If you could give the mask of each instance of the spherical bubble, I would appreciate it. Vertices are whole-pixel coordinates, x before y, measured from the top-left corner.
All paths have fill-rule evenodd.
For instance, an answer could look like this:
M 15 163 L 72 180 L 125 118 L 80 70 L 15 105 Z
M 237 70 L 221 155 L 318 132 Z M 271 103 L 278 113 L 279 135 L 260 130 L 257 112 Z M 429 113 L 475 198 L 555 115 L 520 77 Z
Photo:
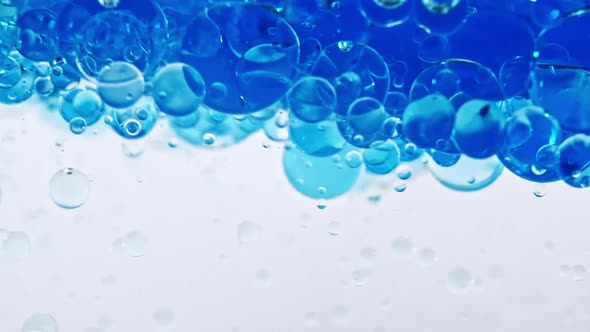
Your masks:
M 108 8 L 115 8 L 119 6 L 120 0 L 98 0 L 98 1 L 103 7 Z
M 318 122 L 324 120 L 335 111 L 337 104 L 336 97 L 336 93 L 332 85 L 325 79 L 318 77 L 308 76 L 301 79 L 294 84 L 289 91 L 286 98 L 287 104 L 291 112 L 300 119 L 309 123 Z
M 383 127 L 388 115 L 383 106 L 378 100 L 370 97 L 363 97 L 356 100 L 351 104 L 345 117 L 338 120 L 338 127 L 342 136 L 350 143 L 358 147 L 369 147 L 373 142 L 386 139 Z
M 51 315 L 45 314 L 34 314 L 27 318 L 23 324 L 22 329 L 21 327 L 21 332 L 59 332 L 58 322 Z
M 5 239 L 3 241 L 0 237 L 0 248 L 9 256 L 13 258 L 23 258 L 29 255 L 31 248 L 31 242 L 29 236 L 24 232 L 16 231 L 18 232 L 8 232 Z
M 345 160 L 348 166 L 352 168 L 357 168 L 363 165 L 363 159 L 361 154 L 357 151 L 349 151 L 345 156 Z
M 296 147 L 292 146 L 285 147 L 283 158 L 283 166 L 288 179 L 295 189 L 304 195 L 311 198 L 322 198 L 327 199 L 339 196 L 351 190 L 360 175 L 362 167 L 353 168 L 338 162 L 334 162 L 333 157 L 316 157 L 308 155 Z M 346 154 L 354 150 L 352 147 L 348 146 L 338 153 L 338 157 L 345 158 Z
M 409 103 L 408 97 L 402 92 L 396 91 L 392 91 L 387 94 L 383 105 L 387 113 L 393 116 L 397 117 L 401 117 L 405 109 Z
M 201 73 L 209 91 L 212 84 L 221 84 L 223 93 L 207 94 L 204 104 L 211 108 L 224 113 L 237 114 L 251 113 L 265 108 L 277 102 L 288 90 L 292 80 L 297 72 L 296 66 L 299 59 L 299 40 L 291 27 L 283 18 L 261 6 L 234 3 L 210 5 L 188 28 L 180 56 L 182 61 L 193 66 Z
M 502 90 L 495 75 L 490 69 L 472 61 L 466 60 L 451 59 L 443 63 L 431 66 L 418 75 L 415 80 L 410 91 L 409 97 L 410 101 L 414 101 L 435 93 L 438 93 L 449 99 L 456 109 L 460 108 L 464 103 L 472 99 L 476 99 L 487 100 L 491 102 L 498 102 L 504 99 Z
M 458 162 L 461 157 L 461 154 L 457 153 L 450 153 L 442 151 L 440 151 L 432 149 L 433 150 L 428 151 L 428 153 L 431 157 L 434 162 L 439 166 L 444 167 L 450 167 L 454 165 Z
M 394 139 L 394 140 L 400 149 L 401 154 L 400 158 L 402 162 L 410 162 L 415 160 L 419 158 L 423 155 L 424 151 L 423 149 L 419 149 L 414 143 L 410 142 L 398 137 Z
M 75 117 L 69 121 L 69 127 L 71 132 L 77 135 L 79 135 L 85 132 L 87 128 L 87 124 L 85 120 L 84 119 L 79 117 Z
M 504 62 L 517 56 L 526 56 L 532 54 L 534 46 L 534 35 L 525 20 L 507 11 L 499 12 L 495 10 L 482 11 L 470 17 L 465 22 L 456 32 L 448 36 L 448 40 L 451 58 L 469 59 L 490 68 L 497 73 Z M 462 4 L 468 1 L 462 0 Z
M 67 62 L 64 58 L 58 57 L 52 63 L 50 77 L 56 88 L 60 90 L 69 91 L 77 87 L 81 79 L 79 71 L 74 67 Z
M 115 253 L 133 258 L 143 257 L 146 253 L 148 245 L 148 241 L 144 234 L 134 231 L 125 235 L 114 240 L 112 244 L 112 249 Z
M 60 114 L 62 115 L 63 119 L 71 123 L 72 119 L 77 118 L 84 120 L 86 126 L 92 125 L 100 120 L 104 112 L 104 105 L 97 92 L 89 88 L 85 89 L 77 89 L 70 92 L 61 98 Z
M 97 78 L 98 82 L 98 92 L 104 102 L 108 105 L 117 108 L 122 108 L 130 106 L 137 102 L 143 94 L 145 86 L 145 82 L 142 73 L 132 64 L 125 62 L 114 62 L 101 70 Z
M 377 26 L 390 28 L 400 24 L 407 20 L 410 16 L 413 8 L 412 1 L 404 0 L 361 0 L 360 2 L 361 10 L 370 22 Z
M 508 97 L 517 97 L 528 98 L 528 86 L 530 82 L 529 80 L 532 64 L 532 59 L 527 56 L 518 56 L 513 58 L 512 58 L 503 63 L 500 69 L 499 80 L 505 96 Z
M 503 170 L 503 166 L 496 156 L 485 159 L 475 159 L 462 155 L 459 159 L 452 167 L 444 167 L 439 165 L 432 161 L 428 163 L 428 167 L 432 175 L 442 184 L 451 189 L 461 191 L 473 191 L 482 189 L 490 185 L 498 179 Z
M 329 156 L 341 151 L 346 144 L 346 140 L 342 136 L 339 130 L 337 122 L 332 116 L 323 121 L 313 123 L 309 123 L 297 118 L 292 112 L 290 115 L 289 128 L 290 138 L 301 150 L 310 155 L 315 156 Z
M 387 174 L 394 170 L 400 164 L 400 151 L 398 146 L 392 141 L 388 140 L 383 142 L 375 142 L 367 149 L 363 151 L 363 159 L 367 170 L 372 173 L 377 174 Z
M 198 119 L 192 126 L 180 126 L 173 124 L 173 128 L 178 135 L 189 143 L 200 146 L 205 146 L 213 148 L 222 148 L 234 145 L 242 141 L 262 126 L 264 122 L 247 117 L 232 116 L 227 114 L 215 111 L 203 105 L 198 110 Z
M 456 292 L 460 292 L 458 293 L 464 292 L 473 286 L 474 282 L 473 275 L 472 277 L 471 272 L 464 268 L 453 268 L 448 272 L 447 286 L 451 291 Z
M 448 34 L 453 32 L 466 20 L 468 13 L 468 5 L 466 0 L 422 0 L 420 1 L 416 1 L 415 18 L 419 25 L 432 34 Z
M 158 111 L 151 103 L 144 103 L 140 101 L 137 105 L 130 108 L 112 110 L 105 120 L 114 129 L 116 133 L 125 138 L 132 139 L 137 139 L 145 136 L 153 129 L 158 119 Z
M 538 155 L 540 150 L 547 151 L 546 147 L 561 143 L 562 135 L 559 125 L 555 119 L 540 108 L 535 106 L 528 106 L 517 111 L 507 120 L 506 127 L 506 142 L 504 148 L 500 151 L 498 155 L 503 164 L 511 171 L 515 174 L 525 179 L 536 182 L 551 182 L 559 179 L 558 175 L 551 163 L 547 161 L 547 154 Z M 540 156 L 541 160 L 537 157 Z
M 585 37 L 578 31 L 586 31 L 590 26 L 590 10 L 581 10 L 571 14 L 545 29 L 540 33 L 536 42 L 535 53 L 535 64 L 531 76 L 530 96 L 534 103 L 542 107 L 557 119 L 563 129 L 578 133 L 590 133 L 590 76 L 587 72 L 590 68 L 590 51 L 581 45 L 586 44 Z
M 402 120 L 404 136 L 414 143 L 418 146 L 424 148 L 434 148 L 440 140 L 448 140 L 451 135 L 455 118 L 455 110 L 452 104 L 443 96 L 439 94 L 433 94 L 410 103 L 404 112 Z
M 20 44 L 18 49 L 21 54 L 31 60 L 38 61 L 46 61 L 55 57 L 58 51 L 56 24 L 56 15 L 53 11 L 46 9 L 33 9 L 21 14 L 17 22 L 20 29 Z
M 363 97 L 372 97 L 380 102 L 384 101 L 389 88 L 390 81 L 389 70 L 385 62 L 379 53 L 369 46 L 362 44 L 353 42 L 349 42 L 349 47 L 342 48 L 339 42 L 329 45 L 324 49 L 314 64 L 312 71 L 314 75 L 325 78 L 331 82 L 336 91 L 338 108 L 337 106 L 336 113 L 340 115 L 346 115 L 349 107 L 356 99 Z
M 13 58 L 9 56 L 2 58 L 0 65 L 0 88 L 4 89 L 12 87 L 18 83 L 21 79 L 23 73 L 21 67 L 20 63 Z
M 42 96 L 48 96 L 52 94 L 55 90 L 55 86 L 52 81 L 49 77 L 37 77 L 34 82 L 34 88 L 37 93 Z
M 582 134 L 578 134 L 568 138 L 559 145 L 559 156 L 557 169 L 559 175 L 562 180 L 571 186 L 578 188 L 585 188 L 590 187 L 590 136 Z
M 23 68 L 22 74 L 19 81 L 11 87 L 4 88 L 0 88 L 0 103 L 7 104 L 17 104 L 23 102 L 31 97 L 34 91 L 34 83 L 37 76 L 35 71 L 25 68 Z
M 88 177 L 84 173 L 72 168 L 66 168 L 54 174 L 49 183 L 50 195 L 55 204 L 66 209 L 74 209 L 79 207 L 85 203 L 90 191 L 90 185 Z
M 196 112 L 203 100 L 205 95 L 205 87 L 203 79 L 198 71 L 192 67 L 188 65 L 180 63 L 175 63 L 167 65 L 158 71 L 154 79 L 153 88 L 153 94 L 156 104 L 161 111 L 167 114 L 175 116 L 184 116 L 190 113 Z
M 112 61 L 124 61 L 131 62 L 143 72 L 148 74 L 159 65 L 160 60 L 168 45 L 168 29 L 167 22 L 161 9 L 153 0 L 130 0 L 120 1 L 116 8 L 109 8 L 102 5 L 96 0 L 69 0 L 63 7 L 59 14 L 56 27 L 59 32 L 61 54 L 72 63 L 77 60 L 83 74 L 91 78 L 96 76 L 102 67 Z M 104 2 L 113 3 L 113 0 Z
M 464 104 L 456 113 L 455 122 L 453 132 L 453 139 L 458 149 L 464 154 L 473 158 L 483 159 L 493 156 L 503 147 L 505 135 L 505 126 L 506 120 L 503 111 L 493 103 L 481 100 L 473 100 Z

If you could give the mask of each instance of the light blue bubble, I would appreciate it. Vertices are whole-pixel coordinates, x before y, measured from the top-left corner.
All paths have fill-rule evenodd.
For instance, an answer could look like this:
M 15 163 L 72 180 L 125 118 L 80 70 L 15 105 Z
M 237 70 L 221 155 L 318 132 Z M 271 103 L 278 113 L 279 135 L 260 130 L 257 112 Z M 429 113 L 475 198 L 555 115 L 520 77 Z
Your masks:
M 139 100 L 143 94 L 145 86 L 144 78 L 141 72 L 132 64 L 125 62 L 114 62 L 102 69 L 98 75 L 97 80 L 97 90 L 105 104 L 117 108 L 129 107 Z
M 400 151 L 398 146 L 393 141 L 387 140 L 389 141 L 375 142 L 369 148 L 363 151 L 363 159 L 367 170 L 372 173 L 377 174 L 387 174 L 394 170 L 400 164 Z
M 192 67 L 188 65 L 180 63 L 173 63 L 167 65 L 159 70 L 154 78 L 152 94 L 156 104 L 160 110 L 164 113 L 175 116 L 185 116 L 196 111 L 201 104 L 205 96 L 205 85 L 202 77 L 198 71 Z
M 464 154 L 473 158 L 482 159 L 488 158 L 496 154 L 503 147 L 505 140 L 505 127 L 506 119 L 504 113 L 495 103 L 481 100 L 474 99 L 466 103 L 457 111 L 455 121 L 453 132 L 453 140 L 459 150 Z
M 301 150 L 310 155 L 315 156 L 329 156 L 339 152 L 347 143 L 340 133 L 337 122 L 333 116 L 323 121 L 313 123 L 309 123 L 297 118 L 294 114 L 290 114 L 289 129 L 290 138 Z
M 302 78 L 293 85 L 287 94 L 286 100 L 290 111 L 301 120 L 311 123 L 324 120 L 335 111 L 337 106 L 336 93 L 330 82 L 322 78 L 310 76 Z
M 439 94 L 432 94 L 409 104 L 404 112 L 402 120 L 404 136 L 421 148 L 435 148 L 438 141 L 443 140 L 448 140 L 451 135 L 455 119 L 455 110 L 452 104 L 443 96 Z
M 557 169 L 560 177 L 563 181 L 573 187 L 580 188 L 585 188 L 590 187 L 590 136 L 582 134 L 578 134 L 568 138 L 559 145 L 559 161 Z

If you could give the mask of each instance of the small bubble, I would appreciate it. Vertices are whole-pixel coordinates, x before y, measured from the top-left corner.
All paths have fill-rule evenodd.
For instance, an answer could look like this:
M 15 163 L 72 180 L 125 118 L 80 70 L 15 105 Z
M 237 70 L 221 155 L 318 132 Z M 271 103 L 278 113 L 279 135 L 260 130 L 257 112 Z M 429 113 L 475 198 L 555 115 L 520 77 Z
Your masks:
M 338 48 L 343 52 L 347 52 L 351 51 L 354 45 L 355 44 L 351 41 L 339 41 L 338 44 Z
M 264 269 L 259 269 L 256 273 L 256 285 L 261 288 L 268 288 L 272 286 L 272 278 L 271 274 L 268 270 Z
M 317 204 L 316 207 L 321 210 L 323 210 L 327 208 L 327 205 L 325 200 L 324 199 L 320 199 Z
M 405 183 L 401 183 L 401 184 L 396 185 L 394 188 L 395 191 L 400 193 L 405 191 L 407 189 L 407 185 Z
M 339 222 L 333 221 L 328 224 L 328 234 L 333 235 L 331 236 L 336 236 L 340 235 L 340 230 L 341 226 Z
M 353 271 L 352 274 L 352 281 L 354 285 L 358 286 L 362 286 L 366 285 L 369 281 L 372 275 L 372 271 L 369 269 L 363 268 L 365 269 L 358 269 Z
M 81 172 L 72 168 L 65 168 L 54 174 L 49 183 L 50 191 L 50 195 L 55 204 L 66 209 L 71 209 L 78 208 L 86 202 L 90 191 L 90 185 L 88 177 Z
M 397 175 L 400 180 L 408 180 L 412 175 L 412 169 L 410 166 L 406 165 L 401 165 L 397 167 L 396 172 Z
M 171 138 L 168 142 L 168 146 L 171 148 L 175 148 L 178 147 L 178 139 L 174 138 Z
M 1 249 L 7 254 L 11 257 L 16 258 L 23 258 L 29 255 L 31 248 L 31 243 L 28 235 L 24 232 L 8 232 L 4 240 L 0 242 L 2 245 Z
M 212 145 L 215 143 L 215 139 L 216 139 L 215 135 L 211 133 L 205 133 L 203 136 L 203 142 L 207 145 Z
M 413 253 L 414 249 L 414 248 L 413 244 L 411 240 L 405 237 L 397 237 L 392 243 L 392 250 L 395 256 L 399 257 L 400 258 L 407 258 Z
M 51 315 L 45 314 L 34 314 L 25 320 L 21 329 L 22 332 L 59 332 L 58 322 Z
M 71 132 L 77 135 L 79 135 L 85 132 L 87 128 L 87 124 L 85 120 L 83 118 L 79 117 L 75 117 L 71 119 L 69 123 L 69 127 Z
M 256 241 L 259 237 L 262 230 L 261 226 L 249 221 L 245 221 L 240 223 L 237 228 L 238 240 L 240 244 L 244 244 L 249 243 Z
M 418 259 L 418 263 L 423 266 L 429 266 L 435 263 L 436 259 L 437 259 L 436 254 L 436 253 L 433 249 L 429 248 L 423 248 L 418 250 L 417 255 Z
M 131 232 L 123 236 L 118 238 L 114 240 L 112 244 L 112 248 L 113 252 L 134 258 L 143 257 L 146 253 L 148 243 L 147 239 L 142 233 L 136 232 Z
M 171 327 L 174 323 L 174 319 L 175 319 L 173 311 L 167 308 L 158 308 L 154 311 L 153 316 L 153 318 L 157 325 L 161 327 Z
M 454 292 L 464 292 L 474 285 L 474 280 L 471 274 L 467 269 L 463 268 L 454 268 L 449 271 L 447 281 L 447 285 L 449 289 Z
M 357 168 L 361 166 L 363 162 L 362 155 L 357 151 L 351 151 L 346 154 L 345 159 L 346 162 L 349 167 L 353 168 Z

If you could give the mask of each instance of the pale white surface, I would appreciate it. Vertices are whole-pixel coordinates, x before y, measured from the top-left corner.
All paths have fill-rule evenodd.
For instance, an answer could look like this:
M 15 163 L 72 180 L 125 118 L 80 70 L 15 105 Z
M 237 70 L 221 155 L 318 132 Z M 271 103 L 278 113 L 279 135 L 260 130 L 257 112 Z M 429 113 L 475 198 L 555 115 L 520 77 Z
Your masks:
M 256 135 L 243 144 L 221 151 L 197 149 L 180 142 L 175 150 L 166 145 L 172 135 L 162 128 L 145 139 L 145 152 L 135 159 L 123 155 L 122 140 L 102 125 L 98 135 L 73 136 L 67 132 L 67 125 L 42 108 L 0 107 L 0 228 L 27 233 L 31 241 L 30 253 L 24 258 L 11 257 L 5 252 L 0 255 L 0 332 L 19 331 L 26 318 L 35 313 L 49 313 L 58 320 L 61 332 L 75 332 L 97 327 L 98 331 L 183 331 L 298 332 L 302 331 L 507 332 L 586 332 L 590 330 L 590 277 L 564 276 L 562 265 L 590 267 L 589 191 L 574 190 L 560 184 L 544 187 L 545 197 L 537 198 L 532 193 L 539 188 L 505 173 L 497 183 L 478 193 L 457 193 L 444 188 L 427 175 L 413 177 L 404 193 L 395 193 L 393 176 L 365 182 L 365 188 L 328 203 L 325 210 L 316 209 L 316 202 L 296 194 L 282 173 L 280 144 L 263 149 L 264 136 Z M 65 167 L 78 168 L 93 179 L 87 204 L 75 210 L 62 210 L 50 200 L 48 183 L 53 173 Z M 147 242 L 140 258 L 113 252 L 113 241 L 132 232 L 141 232 Z M 475 278 L 469 290 L 458 292 L 448 288 L 448 273 L 457 268 L 465 269 Z M 409 238 L 414 248 L 410 255 L 396 255 L 391 244 L 398 238 Z M 238 234 L 240 224 L 247 222 L 257 224 L 255 234 Z M 161 312 L 173 314 L 173 322 L 162 323 Z M 367 197 L 383 194 L 379 203 L 369 202 Z

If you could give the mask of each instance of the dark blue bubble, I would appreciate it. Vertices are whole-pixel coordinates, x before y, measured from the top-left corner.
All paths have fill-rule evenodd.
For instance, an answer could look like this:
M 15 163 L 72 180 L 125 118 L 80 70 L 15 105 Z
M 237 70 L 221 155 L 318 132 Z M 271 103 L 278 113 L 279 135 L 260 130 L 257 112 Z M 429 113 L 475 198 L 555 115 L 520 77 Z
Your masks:
M 578 188 L 585 188 L 590 187 L 590 137 L 582 134 L 577 134 L 566 139 L 559 147 L 559 160 L 557 169 L 560 177 L 562 180 L 571 186 Z
M 496 154 L 503 147 L 505 140 L 505 126 L 506 118 L 503 110 L 498 107 L 496 103 L 474 99 L 466 103 L 457 111 L 455 121 L 453 132 L 453 140 L 459 150 L 464 154 L 470 157 L 480 159 L 488 158 Z
M 342 136 L 351 144 L 356 146 L 365 148 L 371 146 L 374 142 L 384 140 L 389 138 L 383 128 L 386 120 L 389 116 L 380 102 L 373 98 L 369 97 L 363 97 L 354 101 L 349 107 L 347 114 L 339 118 L 338 123 L 338 127 Z
M 18 19 L 17 24 L 20 30 L 20 41 L 19 52 L 24 56 L 35 61 L 45 61 L 53 59 L 57 55 L 58 49 L 56 25 L 56 15 L 53 11 L 45 9 L 35 9 L 23 13 Z
M 439 94 L 432 94 L 410 103 L 404 112 L 402 120 L 403 128 L 403 135 L 418 146 L 422 148 L 435 148 L 440 140 L 446 141 L 450 139 L 455 119 L 455 110 L 452 104 L 443 96 Z
M 455 31 L 464 22 L 468 15 L 468 1 L 462 0 L 418 0 L 413 2 L 415 3 L 415 19 L 419 25 L 432 34 L 449 34 Z

